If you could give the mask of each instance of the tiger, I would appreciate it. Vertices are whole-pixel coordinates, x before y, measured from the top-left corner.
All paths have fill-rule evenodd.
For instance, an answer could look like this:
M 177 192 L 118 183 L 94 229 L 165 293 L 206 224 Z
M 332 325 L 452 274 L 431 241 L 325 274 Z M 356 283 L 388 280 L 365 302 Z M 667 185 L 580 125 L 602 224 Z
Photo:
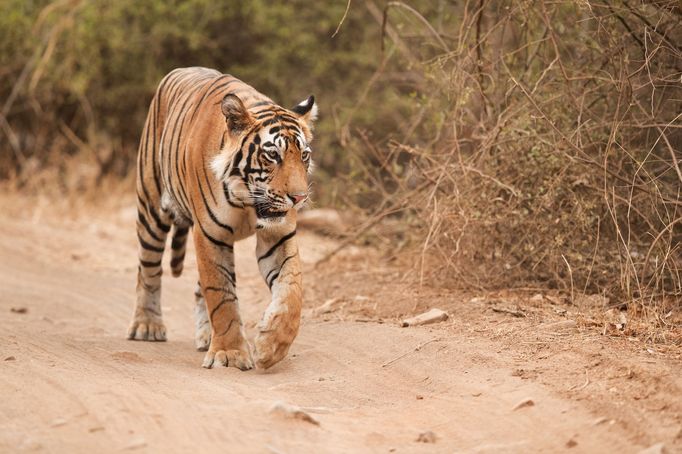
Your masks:
M 267 369 L 285 358 L 299 330 L 303 294 L 301 265 L 296 238 L 297 213 L 309 199 L 309 177 L 313 168 L 311 144 L 318 108 L 313 95 L 290 109 L 283 108 L 238 78 L 203 66 L 174 69 L 162 79 L 150 104 L 138 149 L 136 182 L 137 208 L 138 267 L 135 306 L 126 337 L 131 340 L 166 341 L 167 333 L 162 317 L 161 300 L 162 259 L 167 237 L 170 232 L 170 266 L 173 277 L 181 276 L 188 235 L 193 235 L 199 277 L 195 293 L 195 347 L 206 352 L 202 364 L 205 368 L 226 367 Z M 253 346 L 247 341 L 237 299 L 234 251 L 234 243 L 256 233 L 256 258 L 260 272 L 271 293 L 270 302 L 258 324 Z

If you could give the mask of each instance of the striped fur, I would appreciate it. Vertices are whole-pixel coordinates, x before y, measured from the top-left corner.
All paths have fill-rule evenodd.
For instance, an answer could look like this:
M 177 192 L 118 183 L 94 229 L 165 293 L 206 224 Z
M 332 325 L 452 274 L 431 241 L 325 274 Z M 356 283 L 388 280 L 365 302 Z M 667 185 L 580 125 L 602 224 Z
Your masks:
M 138 156 L 137 190 L 139 255 L 137 298 L 128 339 L 159 341 L 167 339 L 160 306 L 162 261 L 167 235 L 171 233 L 171 269 L 174 276 L 181 275 L 188 235 L 193 234 L 200 278 L 196 293 L 196 347 L 207 351 L 203 365 L 209 368 L 215 365 L 234 366 L 244 370 L 256 366 L 266 369 L 284 358 L 298 331 L 302 298 L 301 270 L 296 241 L 296 211 L 304 205 L 308 196 L 307 177 L 312 168 L 310 144 L 316 111 L 313 96 L 291 109 L 282 108 L 240 80 L 207 68 L 175 69 L 162 80 L 152 101 L 142 135 Z M 257 238 L 256 254 L 260 271 L 272 294 L 271 301 L 259 324 L 253 352 L 245 338 L 237 301 L 233 243 L 256 232 Z

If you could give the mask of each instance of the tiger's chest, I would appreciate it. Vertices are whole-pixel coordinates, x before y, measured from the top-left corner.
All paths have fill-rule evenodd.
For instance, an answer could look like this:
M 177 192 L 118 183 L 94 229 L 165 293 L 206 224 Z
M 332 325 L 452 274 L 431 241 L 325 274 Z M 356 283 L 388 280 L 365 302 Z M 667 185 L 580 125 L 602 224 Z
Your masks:
M 235 208 L 230 206 L 226 209 L 230 210 L 229 216 L 232 222 L 234 233 L 234 240 L 237 241 L 250 236 L 255 233 L 257 219 L 255 210 L 250 207 L 242 208 Z

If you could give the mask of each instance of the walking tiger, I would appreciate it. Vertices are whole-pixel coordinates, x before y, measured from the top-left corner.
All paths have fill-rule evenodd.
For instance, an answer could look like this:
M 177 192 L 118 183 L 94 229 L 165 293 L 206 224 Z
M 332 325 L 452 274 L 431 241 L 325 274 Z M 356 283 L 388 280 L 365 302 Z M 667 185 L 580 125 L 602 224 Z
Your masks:
M 171 233 L 171 269 L 174 276 L 181 275 L 188 234 L 193 234 L 199 274 L 195 313 L 196 324 L 195 341 L 197 349 L 205 352 L 203 367 L 233 366 L 242 370 L 271 367 L 285 357 L 298 332 L 302 301 L 302 275 L 296 240 L 296 212 L 309 200 L 308 176 L 313 168 L 310 145 L 317 109 L 313 95 L 291 109 L 285 109 L 237 78 L 211 69 L 194 67 L 173 70 L 162 80 L 152 100 L 142 134 L 137 160 L 137 234 L 139 242 L 139 260 L 136 303 L 127 338 L 136 340 L 165 341 L 167 336 L 160 305 L 162 261 L 167 235 Z M 253 351 L 246 339 L 238 308 L 233 243 L 256 232 L 257 239 L 256 254 L 260 273 L 271 291 L 271 301 L 258 325 Z

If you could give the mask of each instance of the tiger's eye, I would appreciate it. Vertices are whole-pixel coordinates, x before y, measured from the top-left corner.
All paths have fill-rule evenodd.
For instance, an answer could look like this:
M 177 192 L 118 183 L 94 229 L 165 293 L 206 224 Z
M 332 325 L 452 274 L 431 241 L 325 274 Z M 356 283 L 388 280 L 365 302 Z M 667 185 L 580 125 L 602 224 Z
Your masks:
M 276 149 L 266 149 L 265 152 L 269 158 L 277 162 L 279 162 L 280 159 L 279 154 Z

